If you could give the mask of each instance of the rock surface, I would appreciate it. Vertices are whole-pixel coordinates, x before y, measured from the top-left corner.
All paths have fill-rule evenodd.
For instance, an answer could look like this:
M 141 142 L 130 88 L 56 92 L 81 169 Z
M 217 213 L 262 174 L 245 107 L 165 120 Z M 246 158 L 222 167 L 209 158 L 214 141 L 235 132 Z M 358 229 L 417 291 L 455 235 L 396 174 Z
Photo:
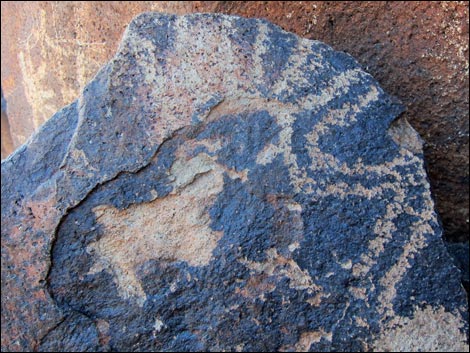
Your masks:
M 146 12 L 132 21 L 115 56 L 84 90 L 79 99 L 54 115 L 30 140 L 2 164 L 2 351 L 73 351 L 197 351 L 468 350 L 467 302 L 458 275 L 445 249 L 425 173 L 421 140 L 403 118 L 397 119 L 404 108 L 386 94 L 353 58 L 320 42 L 302 39 L 265 21 L 218 15 L 173 16 Z
M 470 293 L 470 249 L 469 242 L 464 243 L 446 243 L 447 248 L 449 253 L 453 259 L 456 266 L 461 270 L 461 274 L 462 282 L 467 292 Z
M 179 14 L 194 12 L 218 12 L 267 19 L 287 30 L 308 38 L 320 40 L 355 57 L 379 82 L 388 92 L 400 98 L 408 110 L 403 115 L 425 140 L 424 150 L 434 196 L 444 227 L 444 236 L 454 241 L 468 241 L 469 227 L 469 66 L 468 62 L 469 24 L 468 2 L 348 2 L 304 2 L 229 1 L 155 2 L 146 1 L 132 2 L 11 2 L 2 2 L 2 41 L 2 84 L 8 103 L 9 126 L 2 122 L 2 137 L 10 134 L 14 146 L 19 146 L 55 112 L 65 105 L 73 102 L 96 73 L 115 53 L 126 24 L 136 15 L 145 11 L 169 12 Z M 8 146 L 2 154 L 2 159 L 13 150 Z
M 6 156 L 14 150 L 13 142 L 11 139 L 11 134 L 8 132 L 10 131 L 9 122 L 6 112 L 6 102 L 3 96 L 3 91 L 1 91 L 1 146 L 1 150 L 2 156 Z

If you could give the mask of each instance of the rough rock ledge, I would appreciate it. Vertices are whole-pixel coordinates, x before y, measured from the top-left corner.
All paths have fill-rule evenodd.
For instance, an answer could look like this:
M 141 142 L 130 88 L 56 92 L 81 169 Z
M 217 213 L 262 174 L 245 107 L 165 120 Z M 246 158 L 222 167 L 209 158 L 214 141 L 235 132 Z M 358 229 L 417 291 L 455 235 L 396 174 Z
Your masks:
M 184 16 L 146 13 L 136 17 L 128 27 L 116 56 L 101 70 L 76 102 L 60 110 L 23 146 L 2 163 L 2 351 L 159 351 L 362 351 L 381 350 L 468 351 L 467 301 L 458 275 L 444 247 L 424 168 L 421 139 L 399 115 L 403 110 L 353 58 L 316 41 L 302 39 L 265 21 L 219 15 L 197 14 Z

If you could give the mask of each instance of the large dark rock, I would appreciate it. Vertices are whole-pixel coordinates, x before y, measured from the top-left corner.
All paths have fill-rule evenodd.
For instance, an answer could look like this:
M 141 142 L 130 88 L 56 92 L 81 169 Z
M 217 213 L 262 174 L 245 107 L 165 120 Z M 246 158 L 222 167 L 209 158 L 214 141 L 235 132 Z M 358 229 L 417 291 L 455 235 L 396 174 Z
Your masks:
M 349 1 L 148 1 L 93 1 L 89 2 L 17 1 L 3 1 L 1 5 L 1 82 L 8 105 L 8 115 L 1 118 L 2 159 L 23 143 L 56 111 L 75 100 L 101 67 L 113 57 L 126 26 L 135 15 L 147 11 L 166 12 L 180 14 L 195 12 L 213 12 L 266 19 L 297 35 L 322 41 L 336 49 L 349 53 L 371 74 L 375 77 L 384 89 L 401 100 L 406 109 L 403 115 L 424 139 L 424 153 L 436 207 L 444 226 L 444 237 L 454 242 L 468 240 L 469 232 L 469 44 L 469 3 L 454 1 L 413 2 Z
M 460 279 L 443 244 L 424 168 L 421 139 L 400 115 L 403 110 L 354 59 L 319 42 L 299 38 L 267 22 L 220 15 L 191 15 L 182 17 L 149 13 L 137 17 L 129 26 L 115 58 L 89 83 L 79 100 L 54 115 L 30 141 L 2 163 L 2 350 L 85 351 L 202 351 L 461 350 L 468 349 L 467 303 Z

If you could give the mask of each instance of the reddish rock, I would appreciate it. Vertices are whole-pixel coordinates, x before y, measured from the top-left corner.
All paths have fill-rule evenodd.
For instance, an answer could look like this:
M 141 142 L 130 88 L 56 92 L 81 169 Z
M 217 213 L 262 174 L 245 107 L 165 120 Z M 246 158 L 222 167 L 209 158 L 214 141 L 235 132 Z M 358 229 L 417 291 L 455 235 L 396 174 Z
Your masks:
M 162 11 L 180 14 L 190 12 L 219 12 L 267 19 L 287 30 L 308 38 L 321 40 L 356 57 L 366 70 L 375 76 L 387 91 L 401 99 L 407 109 L 404 115 L 425 141 L 424 149 L 434 194 L 447 236 L 455 240 L 469 239 L 469 114 L 468 61 L 469 23 L 468 2 L 295 2 L 227 1 L 221 2 L 195 1 L 186 2 L 2 2 L 2 73 L 2 84 L 8 103 L 8 114 L 12 141 L 15 147 L 22 143 L 59 108 L 73 101 L 98 70 L 114 53 L 125 26 L 132 17 L 143 11 Z M 2 123 L 2 137 L 8 135 L 7 124 Z M 11 147 L 5 145 L 5 154 L 11 153 Z
M 13 141 L 11 139 L 9 121 L 6 114 L 6 102 L 3 96 L 3 90 L 1 93 L 1 155 L 3 159 L 11 153 L 14 149 Z

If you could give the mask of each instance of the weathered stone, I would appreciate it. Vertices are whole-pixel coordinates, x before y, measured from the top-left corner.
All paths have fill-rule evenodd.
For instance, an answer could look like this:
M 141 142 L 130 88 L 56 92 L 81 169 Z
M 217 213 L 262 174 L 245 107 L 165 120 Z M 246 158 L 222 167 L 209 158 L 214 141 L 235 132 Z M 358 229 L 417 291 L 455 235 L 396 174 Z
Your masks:
M 218 15 L 177 16 L 146 13 L 132 20 L 116 55 L 96 76 L 77 101 L 58 112 L 30 140 L 2 164 L 2 350 L 178 351 L 409 350 L 468 350 L 467 302 L 459 277 L 445 249 L 425 173 L 420 138 L 400 115 L 404 107 L 387 95 L 353 58 L 320 42 L 302 39 L 265 21 Z
M 454 264 L 461 270 L 461 274 L 462 282 L 467 292 L 470 293 L 470 249 L 469 242 L 464 243 L 446 243 L 447 248 L 450 254 L 454 261 Z
M 9 121 L 6 114 L 6 102 L 3 96 L 3 89 L 1 92 L 1 153 L 2 159 L 10 154 L 14 150 L 13 143 L 11 139 Z
M 469 22 L 468 3 L 455 1 L 415 2 L 388 2 L 248 1 L 194 1 L 72 2 L 16 2 L 1 2 L 2 28 L 2 83 L 8 103 L 9 128 L 2 121 L 2 138 L 10 133 L 14 146 L 19 146 L 45 121 L 60 108 L 74 101 L 100 68 L 114 55 L 126 24 L 136 15 L 145 11 L 160 11 L 180 14 L 194 12 L 215 12 L 267 19 L 287 30 L 308 38 L 320 40 L 355 57 L 379 82 L 388 92 L 398 97 L 407 108 L 403 115 L 425 140 L 424 151 L 436 205 L 444 226 L 444 236 L 455 242 L 469 240 L 469 105 L 468 65 Z M 7 146 L 5 154 L 9 154 L 13 149 Z
M 91 2 L 62 2 L 39 1 L 35 2 L 2 2 L 1 7 L 2 37 L 1 45 L 2 63 L 1 67 L 2 85 L 8 104 L 9 121 L 11 129 L 2 133 L 10 132 L 15 147 L 20 146 L 46 121 L 57 111 L 77 99 L 87 83 L 95 76 L 99 69 L 113 57 L 127 25 L 136 15 L 148 11 L 183 13 L 194 12 L 198 2 L 157 2 L 153 1 Z M 10 147 L 2 159 L 12 152 Z M 206 11 L 211 9 L 210 4 L 205 4 Z

